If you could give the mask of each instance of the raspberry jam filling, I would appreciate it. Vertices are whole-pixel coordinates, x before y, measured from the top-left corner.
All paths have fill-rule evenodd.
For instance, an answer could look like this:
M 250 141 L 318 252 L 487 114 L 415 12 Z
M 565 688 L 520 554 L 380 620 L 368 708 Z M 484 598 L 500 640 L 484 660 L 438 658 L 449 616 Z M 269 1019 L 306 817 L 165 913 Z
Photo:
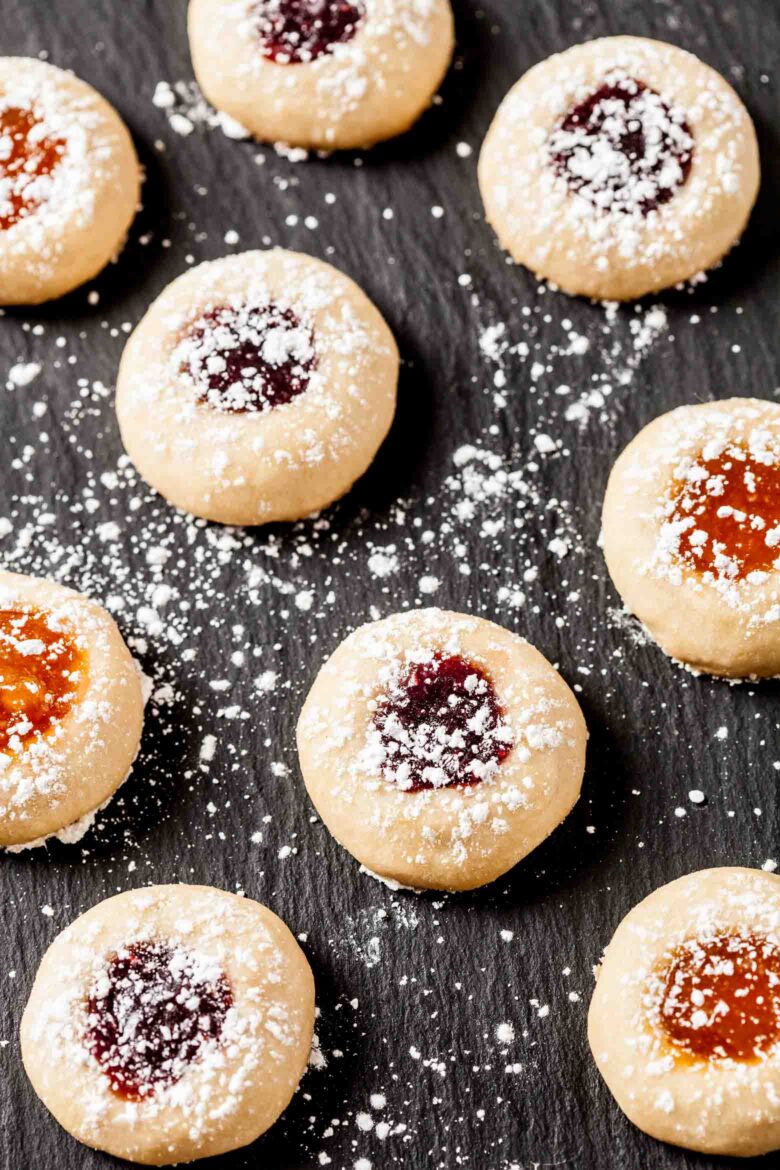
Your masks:
M 87 1002 L 86 1044 L 108 1078 L 113 1092 L 126 1100 L 137 1101 L 152 1096 L 156 1091 L 175 1084 L 203 1053 L 205 1046 L 218 1044 L 233 997 L 225 972 L 214 961 L 195 956 L 163 940 L 135 942 L 112 956 L 90 992 Z
M 363 0 L 261 0 L 257 5 L 257 28 L 264 57 L 281 64 L 297 64 L 310 62 L 329 52 L 337 45 L 349 42 L 355 35 L 365 15 Z
M 689 940 L 673 953 L 667 970 L 662 975 L 663 989 L 658 1012 L 658 1022 L 664 1034 L 674 1047 L 694 1058 L 703 1059 L 727 1058 L 749 1063 L 761 1059 L 780 1038 L 780 949 L 764 937 L 750 934 L 723 933 L 705 941 Z
M 676 551 L 686 564 L 700 572 L 732 580 L 741 580 L 753 573 L 770 571 L 780 560 L 780 460 L 764 462 L 739 445 L 731 445 L 715 458 L 698 460 L 687 474 L 684 485 L 673 500 L 674 509 L 669 519 L 672 531 L 679 541 Z
M 602 210 L 645 216 L 670 201 L 689 176 L 692 164 L 694 141 L 683 111 L 668 105 L 658 93 L 640 81 L 626 77 L 609 79 L 587 98 L 569 111 L 553 132 L 548 143 L 550 161 L 556 173 L 565 179 L 569 188 Z
M 311 374 L 317 363 L 313 331 L 291 309 L 270 304 L 262 306 L 218 307 L 204 313 L 189 326 L 176 351 L 180 372 L 196 387 L 198 403 L 226 413 L 261 413 L 290 402 L 308 389 Z
M 52 629 L 47 614 L 36 610 L 2 609 L 0 613 L 0 751 L 18 751 L 31 740 L 46 735 L 56 723 L 66 716 L 77 699 L 82 681 L 86 674 L 86 654 L 78 648 L 74 638 L 62 630 Z
M 459 656 L 436 653 L 429 661 L 416 663 L 392 685 L 377 702 L 373 723 L 383 750 L 382 771 L 385 779 L 408 792 L 448 786 L 472 786 L 492 775 L 512 750 L 512 736 L 488 674 L 478 666 Z
M 47 136 L 43 121 L 30 110 L 17 107 L 9 107 L 0 111 L 0 230 L 6 230 L 36 210 L 49 196 L 51 176 L 64 154 L 66 146 L 64 139 Z

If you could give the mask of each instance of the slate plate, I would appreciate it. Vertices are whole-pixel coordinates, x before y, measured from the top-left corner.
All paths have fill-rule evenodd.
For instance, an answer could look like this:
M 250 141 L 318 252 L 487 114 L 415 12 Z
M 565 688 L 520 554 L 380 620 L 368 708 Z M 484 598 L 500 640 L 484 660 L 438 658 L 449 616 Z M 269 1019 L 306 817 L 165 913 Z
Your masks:
M 43 54 L 95 84 L 126 116 L 148 171 L 144 208 L 122 260 L 88 289 L 34 312 L 9 312 L 0 326 L 1 376 L 20 362 L 41 365 L 37 378 L 0 391 L 0 556 L 8 568 L 53 575 L 108 602 L 155 684 L 141 759 L 125 791 L 80 845 L 2 858 L 2 1165 L 9 1170 L 86 1170 L 116 1164 L 67 1138 L 36 1099 L 23 1074 L 16 1038 L 19 1018 L 41 954 L 60 929 L 107 894 L 152 882 L 201 881 L 267 901 L 301 935 L 317 976 L 323 1068 L 311 1070 L 283 1121 L 258 1145 L 212 1163 L 222 1169 L 404 1168 L 698 1170 L 727 1164 L 661 1146 L 634 1130 L 616 1109 L 589 1060 L 584 1029 L 594 963 L 624 912 L 653 888 L 698 867 L 780 860 L 775 800 L 780 752 L 777 685 L 731 687 L 681 673 L 621 616 L 597 547 L 600 504 L 610 464 L 638 427 L 676 404 L 731 394 L 778 395 L 777 329 L 780 6 L 773 0 L 590 0 L 456 0 L 460 55 L 435 107 L 413 133 L 368 155 L 295 163 L 201 124 L 183 137 L 151 101 L 158 81 L 191 80 L 183 0 L 1 0 L 3 53 Z M 479 612 L 529 636 L 579 689 L 592 734 L 584 797 L 563 827 L 505 881 L 466 898 L 396 895 L 360 872 L 313 817 L 297 769 L 292 733 L 302 698 L 323 657 L 358 623 L 401 607 L 432 603 Z M 405 360 L 398 420 L 377 464 L 346 500 L 316 523 L 238 534 L 185 521 L 139 484 L 123 461 L 110 394 L 125 334 L 155 295 L 189 263 L 274 242 L 330 259 L 362 283 L 395 328 Z M 550 53 L 590 36 L 621 32 L 658 36 L 695 51 L 733 81 L 757 121 L 766 174 L 760 204 L 742 247 L 696 290 L 616 313 L 554 295 L 505 262 L 482 218 L 475 176 L 476 152 L 498 102 L 519 74 Z M 514 1041 L 498 1040 L 499 1024 L 513 1025 Z

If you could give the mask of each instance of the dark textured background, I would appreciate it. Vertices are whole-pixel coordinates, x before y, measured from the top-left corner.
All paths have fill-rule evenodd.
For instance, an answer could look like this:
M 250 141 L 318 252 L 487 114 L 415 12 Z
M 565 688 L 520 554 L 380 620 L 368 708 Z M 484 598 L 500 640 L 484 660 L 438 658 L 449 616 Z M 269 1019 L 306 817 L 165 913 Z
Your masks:
M 726 864 L 760 865 L 778 853 L 779 685 L 733 687 L 686 675 L 607 612 L 617 604 L 597 548 L 600 503 L 611 461 L 640 426 L 676 404 L 735 393 L 776 397 L 780 110 L 777 101 L 778 0 L 455 0 L 460 55 L 435 107 L 413 133 L 357 161 L 350 156 L 296 164 L 203 127 L 181 138 L 151 101 L 156 82 L 191 78 L 183 0 L 0 0 L 0 46 L 5 54 L 47 54 L 101 89 L 127 119 L 148 172 L 143 209 L 122 259 L 96 282 L 97 306 L 82 291 L 42 310 L 9 312 L 0 324 L 0 511 L 14 526 L 0 541 L 0 557 L 9 568 L 50 574 L 107 600 L 156 685 L 139 765 L 123 794 L 81 845 L 2 858 L 1 1163 L 6 1170 L 90 1170 L 115 1164 L 60 1132 L 26 1082 L 17 1043 L 19 1018 L 40 957 L 59 929 L 107 894 L 153 881 L 203 881 L 267 901 L 301 935 L 317 979 L 325 1069 L 310 1071 L 284 1119 L 258 1145 L 215 1162 L 222 1169 L 309 1170 L 324 1152 L 338 1170 L 366 1157 L 375 1167 L 506 1169 L 555 1165 L 585 1170 L 702 1170 L 728 1164 L 658 1145 L 621 1116 L 591 1064 L 584 1031 L 593 966 L 622 915 L 653 888 L 695 868 Z M 362 874 L 313 818 L 297 771 L 292 732 L 302 697 L 324 655 L 361 620 L 427 601 L 485 614 L 524 633 L 578 685 L 592 735 L 583 799 L 562 828 L 504 882 L 463 898 L 394 894 Z M 188 262 L 273 242 L 327 257 L 362 283 L 396 330 L 405 360 L 398 421 L 373 470 L 323 522 L 232 536 L 177 516 L 123 468 L 110 393 L 126 327 Z M 616 315 L 542 291 L 528 274 L 506 265 L 482 216 L 475 175 L 477 149 L 499 100 L 521 72 L 548 54 L 588 37 L 621 31 L 656 36 L 692 49 L 733 81 L 757 122 L 766 172 L 760 203 L 743 245 L 706 284 L 662 298 L 669 324 L 643 356 L 631 342 L 648 306 Z M 467 442 L 500 453 L 531 488 L 525 508 L 514 489 L 477 504 L 473 522 L 454 519 L 453 451 Z M 504 355 L 507 407 L 497 408 L 489 390 L 494 371 L 477 346 L 484 326 L 504 321 L 512 339 L 531 348 Z M 562 418 L 561 382 L 578 394 L 591 380 L 615 382 L 612 395 L 581 427 Z M 376 1091 L 388 1101 L 373 1117 L 407 1129 L 381 1140 L 355 1123 Z M 26 388 L 1 387 L 7 369 L 20 360 L 41 362 L 40 376 Z M 394 544 L 400 566 L 382 581 L 368 571 L 368 552 Z M 569 327 L 592 341 L 583 358 L 559 352 Z M 561 442 L 558 452 L 536 460 L 532 437 L 540 431 Z M 262 695 L 252 682 L 265 669 L 278 673 L 277 689 Z M 205 734 L 218 736 L 214 760 L 198 763 Z M 571 544 L 563 560 L 546 549 L 556 531 Z M 512 1022 L 517 1037 L 502 1047 L 494 1029 Z M 171 554 L 160 569 L 146 561 L 150 546 Z M 424 574 L 442 582 L 431 599 L 418 588 Z M 525 591 L 526 605 L 512 609 L 502 589 Z M 707 794 L 701 808 L 688 801 L 691 788 Z M 104 540 L 108 520 L 118 524 L 118 540 Z M 469 159 L 455 153 L 462 140 L 475 148 Z

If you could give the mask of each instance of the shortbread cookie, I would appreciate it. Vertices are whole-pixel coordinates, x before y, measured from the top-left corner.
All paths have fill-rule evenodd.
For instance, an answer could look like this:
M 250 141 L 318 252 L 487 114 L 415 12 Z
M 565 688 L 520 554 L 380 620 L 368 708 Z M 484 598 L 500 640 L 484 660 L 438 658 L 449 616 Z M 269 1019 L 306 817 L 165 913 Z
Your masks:
M 190 0 L 189 33 L 194 72 L 208 100 L 261 140 L 324 150 L 367 147 L 406 131 L 428 107 L 449 66 L 454 44 L 453 18 L 449 0 Z
M 478 168 L 487 217 L 511 257 L 568 293 L 610 300 L 630 300 L 684 281 L 715 265 L 741 236 L 756 198 L 761 174 L 754 124 L 737 95 L 722 77 L 691 54 L 666 43 L 622 35 L 588 42 L 545 60 L 525 74 L 504 100 L 486 139 Z
M 35 304 L 63 295 L 98 274 L 121 248 L 139 204 L 140 168 L 129 133 L 114 109 L 89 85 L 63 70 L 35 59 L 0 57 L 0 304 Z
M 0 847 L 38 844 L 46 837 L 67 829 L 103 804 L 125 780 L 139 748 L 143 719 L 142 678 L 112 618 L 100 605 L 67 588 L 48 581 L 0 570 Z
M 464 890 L 481 886 L 505 873 L 543 841 L 566 816 L 580 795 L 587 733 L 577 700 L 553 667 L 522 638 L 481 618 L 434 609 L 400 613 L 356 630 L 337 649 L 322 668 L 307 699 L 298 723 L 298 747 L 303 778 L 317 811 L 338 841 L 374 874 L 417 888 Z
M 117 409 L 124 446 L 143 477 L 172 503 L 199 516 L 228 524 L 249 525 L 306 517 L 344 495 L 369 466 L 393 419 L 400 359 L 394 339 L 376 308 L 353 282 L 333 267 L 307 256 L 278 250 L 243 254 L 200 265 L 173 282 L 153 304 L 127 343 L 118 376 Z
M 609 572 L 627 607 L 642 620 L 666 653 L 696 669 L 721 676 L 741 678 L 780 675 L 780 404 L 753 399 L 732 400 L 682 407 L 655 420 L 638 435 L 618 459 L 609 482 L 603 513 L 603 544 Z
M 640 1129 L 660 1140 L 713 1155 L 752 1156 L 780 1149 L 780 876 L 744 868 L 721 868 L 692 873 L 657 890 L 631 911 L 617 928 L 601 966 L 589 1013 L 589 1040 L 596 1064 L 622 1110 Z
M 251 900 L 204 886 L 170 885 L 139 889 L 107 899 L 80 917 L 57 937 L 42 960 L 20 1027 L 24 1066 L 36 1092 L 60 1124 L 82 1143 L 124 1159 L 148 1165 L 170 1165 L 223 1153 L 249 1144 L 272 1125 L 287 1106 L 306 1067 L 314 1033 L 314 982 L 307 960 L 285 924 L 267 908 Z

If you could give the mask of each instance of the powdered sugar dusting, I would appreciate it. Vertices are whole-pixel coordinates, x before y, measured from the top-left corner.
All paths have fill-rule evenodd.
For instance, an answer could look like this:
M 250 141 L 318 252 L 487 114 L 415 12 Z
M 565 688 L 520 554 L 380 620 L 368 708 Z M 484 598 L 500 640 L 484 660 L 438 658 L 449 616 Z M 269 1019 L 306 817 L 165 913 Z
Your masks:
M 636 310 L 597 307 L 560 298 L 503 264 L 481 219 L 465 137 L 475 151 L 494 104 L 530 51 L 516 22 L 489 10 L 473 21 L 502 74 L 468 95 L 479 117 L 460 118 L 457 87 L 475 76 L 468 57 L 445 92 L 440 145 L 425 132 L 380 163 L 348 157 L 323 165 L 224 140 L 218 122 L 190 120 L 192 95 L 173 108 L 195 127 L 180 135 L 150 102 L 157 78 L 182 76 L 151 40 L 140 105 L 125 97 L 129 121 L 142 142 L 159 135 L 168 146 L 158 165 L 171 214 L 160 220 L 152 199 L 133 252 L 148 263 L 68 307 L 68 322 L 34 312 L 6 316 L 2 400 L 5 443 L 0 539 L 3 566 L 58 579 L 106 603 L 152 679 L 144 744 L 133 777 L 75 850 L 52 843 L 49 859 L 14 858 L 8 908 L 19 925 L 4 972 L 9 998 L 22 994 L 25 937 L 47 938 L 103 894 L 160 880 L 211 881 L 272 903 L 315 958 L 321 1011 L 313 1067 L 275 1137 L 303 1165 L 403 1164 L 422 1148 L 433 1167 L 508 1167 L 578 1156 L 537 1104 L 548 1091 L 549 1070 L 583 1030 L 594 964 L 613 924 L 632 899 L 706 851 L 759 866 L 778 856 L 770 808 L 780 754 L 774 691 L 753 686 L 736 692 L 665 669 L 661 656 L 634 646 L 644 632 L 616 606 L 596 544 L 600 504 L 610 464 L 633 433 L 666 405 L 723 395 L 735 383 L 771 398 L 777 387 L 757 293 L 771 273 L 771 258 L 748 256 L 739 288 L 728 276 Z M 292 738 L 295 717 L 320 664 L 357 623 L 434 604 L 491 618 L 531 639 L 579 692 L 595 737 L 583 799 L 559 836 L 493 889 L 466 899 L 393 890 L 358 873 L 320 823 L 302 790 Z M 400 338 L 404 361 L 399 426 L 368 476 L 342 503 L 307 521 L 253 532 L 207 525 L 167 507 L 143 484 L 120 450 L 113 413 L 113 380 L 127 332 L 168 278 L 227 250 L 278 244 L 320 254 L 360 280 Z M 773 117 L 771 90 L 744 54 L 740 19 L 722 61 L 743 59 L 737 83 L 765 124 Z M 541 1125 L 530 1130 L 515 1126 L 519 1093 Z M 27 386 L 11 370 L 30 363 L 40 368 Z M 99 57 L 90 55 L 78 70 L 99 78 Z M 693 723 L 700 722 L 711 750 L 701 755 Z M 563 21 L 560 35 L 580 40 L 584 29 Z M 495 1035 L 502 1023 L 516 1032 L 511 1046 Z M 418 924 L 399 925 L 413 901 Z M 422 578 L 436 578 L 435 594 L 420 591 Z M 569 549 L 563 558 L 547 547 L 560 539 Z

